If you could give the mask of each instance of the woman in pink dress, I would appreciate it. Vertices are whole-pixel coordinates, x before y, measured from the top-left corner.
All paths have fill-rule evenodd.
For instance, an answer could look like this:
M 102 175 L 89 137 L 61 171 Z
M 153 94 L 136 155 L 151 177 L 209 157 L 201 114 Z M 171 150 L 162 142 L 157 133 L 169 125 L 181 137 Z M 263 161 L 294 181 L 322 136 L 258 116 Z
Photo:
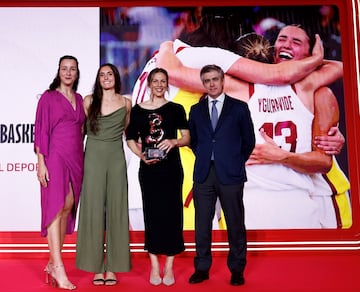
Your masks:
M 41 236 L 47 237 L 50 254 L 49 261 L 45 270 L 47 284 L 50 276 L 52 284 L 64 289 L 72 290 L 77 287 L 70 282 L 66 274 L 62 260 L 61 251 L 66 234 L 74 232 L 77 207 L 78 206 L 83 174 L 83 126 L 85 119 L 82 96 L 76 92 L 79 80 L 78 60 L 72 56 L 64 56 L 60 58 L 57 75 L 46 91 L 42 94 L 37 107 L 35 125 L 35 139 L 34 146 L 38 159 L 38 169 L 37 174 L 41 187 L 41 207 L 42 211 L 41 222 Z

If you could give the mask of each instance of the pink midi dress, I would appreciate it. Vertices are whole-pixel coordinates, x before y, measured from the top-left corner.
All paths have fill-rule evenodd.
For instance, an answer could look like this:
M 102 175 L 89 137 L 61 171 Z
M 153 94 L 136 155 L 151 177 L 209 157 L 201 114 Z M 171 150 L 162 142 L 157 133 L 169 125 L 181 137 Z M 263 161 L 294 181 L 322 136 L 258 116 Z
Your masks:
M 46 90 L 39 100 L 36 113 L 35 127 L 34 148 L 39 147 L 39 152 L 44 155 L 45 163 L 49 173 L 48 187 L 41 186 L 41 236 L 47 236 L 47 227 L 54 219 L 60 210 L 64 207 L 66 196 L 70 191 L 69 186 L 71 182 L 73 190 L 75 203 L 71 213 L 68 218 L 66 233 L 70 234 L 74 231 L 76 218 L 76 214 L 80 196 L 83 173 L 84 152 L 83 147 L 83 136 L 82 129 L 85 119 L 85 115 L 83 107 L 83 100 L 80 94 L 75 93 L 76 101 L 76 108 L 74 108 L 64 95 L 57 91 L 50 91 Z

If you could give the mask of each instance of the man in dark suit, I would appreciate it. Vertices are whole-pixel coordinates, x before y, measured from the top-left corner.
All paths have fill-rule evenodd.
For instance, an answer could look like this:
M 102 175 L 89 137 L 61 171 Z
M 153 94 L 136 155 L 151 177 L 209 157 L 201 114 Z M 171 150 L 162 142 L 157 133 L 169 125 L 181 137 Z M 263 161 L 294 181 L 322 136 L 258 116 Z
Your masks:
M 229 244 L 229 252 L 227 260 L 228 267 L 231 272 L 230 285 L 241 285 L 245 283 L 243 274 L 246 263 L 246 231 L 244 221 L 243 188 L 246 180 L 245 163 L 249 157 L 255 145 L 255 139 L 253 125 L 247 103 L 235 99 L 223 93 L 224 83 L 224 72 L 218 65 L 207 65 L 201 69 L 200 76 L 208 96 L 190 109 L 189 120 L 191 139 L 191 146 L 195 156 L 193 196 L 195 211 L 195 231 L 196 255 L 194 260 L 195 272 L 189 279 L 190 284 L 199 283 L 209 278 L 209 272 L 212 262 L 211 247 L 212 222 L 215 212 L 215 205 L 218 197 L 226 219 Z

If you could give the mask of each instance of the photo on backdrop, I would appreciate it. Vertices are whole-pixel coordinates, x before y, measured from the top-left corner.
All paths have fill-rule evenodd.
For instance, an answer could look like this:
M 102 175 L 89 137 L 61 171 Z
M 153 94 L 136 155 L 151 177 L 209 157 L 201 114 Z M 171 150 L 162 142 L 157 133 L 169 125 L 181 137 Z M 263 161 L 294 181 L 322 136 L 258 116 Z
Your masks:
M 255 128 L 257 143 L 265 145 L 275 153 L 294 155 L 298 158 L 292 163 L 279 163 L 272 155 L 254 159 L 247 166 L 248 181 L 244 188 L 245 222 L 248 229 L 349 229 L 352 225 L 351 195 L 348 177 L 348 159 L 346 143 L 339 154 L 329 156 L 315 146 L 313 136 L 323 123 L 338 126 L 346 142 L 346 132 L 342 67 L 340 23 L 338 6 L 329 5 L 313 5 L 309 6 L 251 6 L 219 7 L 126 7 L 100 8 L 100 63 L 114 63 L 122 75 L 123 93 L 129 96 L 134 104 L 142 102 L 149 98 L 146 81 L 147 75 L 154 67 L 162 67 L 169 72 L 170 86 L 167 99 L 183 105 L 188 115 L 191 106 L 198 102 L 203 95 L 199 74 L 200 68 L 208 64 L 215 64 L 221 67 L 226 74 L 225 91 L 235 97 L 248 102 Z M 299 60 L 311 55 L 315 41 L 315 34 L 319 34 L 324 50 L 324 65 L 307 76 L 302 76 L 283 86 L 274 74 L 272 82 L 264 82 L 266 76 L 245 76 L 241 65 L 235 65 L 245 56 L 263 62 L 258 56 L 245 55 L 257 44 L 259 38 L 269 49 L 261 54 L 268 55 L 267 63 L 289 63 L 289 75 L 293 70 L 292 59 Z M 138 177 L 139 159 L 127 149 L 126 154 L 128 167 L 130 224 L 132 230 L 143 230 L 142 203 Z M 180 151 L 184 172 L 183 197 L 184 230 L 194 230 L 194 210 L 192 196 L 192 183 L 194 156 L 190 148 L 182 147 Z M 214 229 L 227 229 L 219 202 L 213 223 Z M 336 116 L 326 117 L 331 120 L 324 122 L 324 105 L 330 100 L 333 105 L 332 112 Z M 253 65 L 256 72 L 260 63 Z M 192 74 L 181 74 L 190 69 Z M 307 91 L 307 86 L 313 88 L 313 92 Z M 313 159 L 309 166 L 308 157 Z

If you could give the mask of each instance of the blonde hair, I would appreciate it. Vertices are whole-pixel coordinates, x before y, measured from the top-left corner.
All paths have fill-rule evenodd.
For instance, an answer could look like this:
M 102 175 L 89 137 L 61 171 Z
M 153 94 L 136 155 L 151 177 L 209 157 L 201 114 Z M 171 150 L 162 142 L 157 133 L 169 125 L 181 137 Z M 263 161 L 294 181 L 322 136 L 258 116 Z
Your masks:
M 267 39 L 260 35 L 255 33 L 248 33 L 238 38 L 235 42 L 235 52 L 240 55 L 247 58 L 261 62 L 268 63 L 273 63 L 274 55 L 273 47 Z

